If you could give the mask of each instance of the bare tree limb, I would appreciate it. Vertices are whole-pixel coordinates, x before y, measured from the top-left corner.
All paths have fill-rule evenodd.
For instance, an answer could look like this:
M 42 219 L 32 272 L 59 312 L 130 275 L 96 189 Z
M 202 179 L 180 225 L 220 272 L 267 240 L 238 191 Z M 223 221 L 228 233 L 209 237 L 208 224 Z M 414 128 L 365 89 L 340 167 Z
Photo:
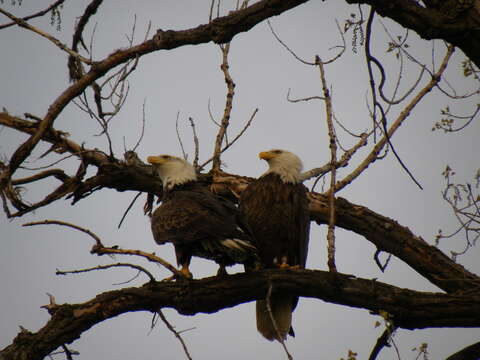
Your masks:
M 367 4 L 375 8 L 375 10 L 380 16 L 388 17 L 404 27 L 413 30 L 421 37 L 427 40 L 434 39 L 442 39 L 458 47 L 474 62 L 479 66 L 480 64 L 480 38 L 478 35 L 480 20 L 480 10 L 474 1 L 445 3 L 445 8 L 429 6 L 425 7 L 421 6 L 419 2 L 407 0 L 345 0 L 350 4 Z
M 217 135 L 214 147 L 214 153 L 212 159 L 212 172 L 220 172 L 221 162 L 220 158 L 221 154 L 221 149 L 223 142 L 226 137 L 227 129 L 229 125 L 233 102 L 235 84 L 229 72 L 228 55 L 230 47 L 230 43 L 220 46 L 222 53 L 222 63 L 221 67 L 227 87 L 226 103 L 225 105 L 224 112 Z
M 57 0 L 48 7 L 43 10 L 40 11 L 35 13 L 28 16 L 22 17 L 21 20 L 25 21 L 38 17 L 40 17 L 55 9 L 56 9 L 62 5 L 65 1 L 66 0 Z M 15 21 L 12 21 L 12 22 L 5 24 L 0 25 L 0 30 L 8 27 L 13 26 L 19 24 Z
M 6 16 L 15 22 L 19 26 L 26 29 L 36 33 L 50 41 L 62 50 L 66 52 L 71 56 L 85 63 L 90 65 L 92 64 L 91 60 L 84 57 L 78 53 L 67 47 L 67 46 L 51 35 L 45 32 L 34 26 L 27 23 L 24 19 L 15 17 L 14 15 L 1 8 L 0 9 L 0 13 Z
M 411 329 L 430 327 L 480 327 L 480 298 L 477 292 L 468 296 L 464 294 L 452 295 L 414 291 L 399 288 L 376 281 L 357 278 L 351 275 L 321 271 L 320 270 L 268 270 L 232 275 L 225 277 L 212 277 L 200 280 L 176 282 L 160 282 L 150 283 L 143 286 L 105 292 L 84 303 L 59 305 L 52 312 L 52 316 L 45 326 L 35 333 L 25 331 L 20 333 L 0 354 L 6 360 L 26 359 L 33 360 L 41 359 L 61 345 L 76 340 L 81 334 L 100 322 L 127 312 L 136 311 L 157 312 L 159 308 L 170 307 L 185 315 L 193 315 L 200 312 L 211 313 L 243 303 L 264 298 L 271 283 L 279 293 L 284 292 L 293 295 L 321 299 L 328 302 L 369 310 L 376 314 L 383 310 L 391 314 L 394 324 L 400 328 Z M 219 298 L 218 292 L 223 293 Z
M 390 126 L 387 132 L 377 143 L 368 155 L 361 163 L 361 164 L 342 180 L 336 183 L 336 191 L 340 190 L 352 182 L 356 178 L 371 164 L 377 160 L 377 156 L 384 147 L 395 132 L 400 126 L 423 97 L 435 87 L 441 79 L 441 76 L 445 70 L 452 54 L 453 54 L 454 50 L 453 46 L 449 46 L 447 50 L 446 54 L 440 67 L 426 86 L 420 90 L 417 94 L 404 109 L 397 118 Z
M 171 332 L 172 332 L 179 341 L 181 344 L 187 359 L 192 360 L 192 358 L 187 347 L 185 342 L 181 336 L 181 334 L 175 330 L 174 326 L 167 320 L 165 316 L 161 310 L 158 310 L 157 314 L 158 314 L 160 318 Z
M 453 354 L 446 359 L 447 360 L 478 360 L 478 354 L 480 354 L 480 342 L 471 345 Z
M 68 88 L 51 104 L 47 113 L 39 124 L 36 132 L 15 151 L 11 158 L 7 169 L 0 174 L 0 188 L 4 187 L 23 161 L 29 156 L 34 148 L 44 135 L 52 126 L 55 120 L 67 104 L 80 94 L 97 79 L 115 67 L 130 60 L 155 51 L 163 49 L 167 50 L 186 45 L 193 45 L 213 41 L 217 43 L 227 43 L 238 33 L 247 31 L 260 22 L 272 16 L 280 14 L 303 3 L 308 0 L 262 0 L 244 9 L 236 11 L 227 16 L 217 18 L 209 23 L 192 29 L 176 31 L 164 31 L 159 29 L 153 38 L 135 46 L 122 50 L 118 50 L 104 59 L 94 63 L 90 70 Z
M 94 267 L 84 269 L 74 270 L 56 270 L 56 275 L 78 274 L 81 273 L 89 272 L 99 270 L 103 270 L 112 268 L 117 267 L 129 267 L 137 270 L 144 273 L 149 277 L 150 281 L 154 281 L 156 280 L 152 274 L 144 268 L 140 266 L 135 264 L 125 263 L 114 263 L 116 264 L 101 265 Z
M 337 140 L 333 124 L 333 116 L 332 103 L 325 76 L 324 66 L 318 55 L 315 58 L 315 64 L 319 67 L 321 84 L 324 97 L 326 112 L 326 116 L 329 138 L 329 146 L 331 155 L 330 164 L 330 190 L 328 195 L 329 199 L 329 208 L 330 212 L 329 217 L 327 237 L 328 249 L 328 267 L 331 272 L 335 272 L 337 271 L 335 263 L 335 195 L 336 173 L 337 153 Z

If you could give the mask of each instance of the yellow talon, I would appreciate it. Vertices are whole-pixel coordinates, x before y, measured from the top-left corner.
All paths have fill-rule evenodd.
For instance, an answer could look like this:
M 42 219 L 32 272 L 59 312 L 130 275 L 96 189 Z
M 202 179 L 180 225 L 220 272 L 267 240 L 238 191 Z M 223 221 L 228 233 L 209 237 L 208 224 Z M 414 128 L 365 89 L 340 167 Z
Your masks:
M 192 273 L 189 270 L 188 265 L 184 266 L 183 265 L 180 271 L 183 275 L 184 277 L 188 279 L 192 279 L 193 277 Z

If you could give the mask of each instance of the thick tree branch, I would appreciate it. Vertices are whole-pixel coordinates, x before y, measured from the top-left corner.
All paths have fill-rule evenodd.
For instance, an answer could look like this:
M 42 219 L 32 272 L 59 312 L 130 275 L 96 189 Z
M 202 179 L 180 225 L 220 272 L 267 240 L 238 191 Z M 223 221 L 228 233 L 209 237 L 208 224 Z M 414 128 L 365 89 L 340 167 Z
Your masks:
M 61 345 L 70 343 L 79 338 L 84 331 L 105 320 L 132 311 L 145 311 L 156 312 L 160 308 L 175 308 L 180 314 L 191 315 L 199 313 L 211 313 L 243 303 L 256 300 L 265 296 L 271 283 L 275 292 L 285 292 L 301 296 L 320 299 L 329 302 L 369 310 L 375 314 L 381 311 L 386 311 L 392 316 L 395 326 L 407 329 L 413 329 L 429 327 L 480 327 L 480 295 L 461 296 L 422 292 L 403 289 L 379 282 L 342 274 L 308 270 L 266 270 L 253 273 L 245 273 L 222 277 L 213 277 L 200 280 L 173 282 L 156 282 L 137 287 L 105 292 L 82 304 L 58 305 L 50 309 L 52 317 L 48 323 L 36 333 L 23 331 L 14 339 L 13 343 L 0 352 L 0 357 L 5 360 L 24 359 L 34 360 L 41 359 Z
M 447 292 L 466 291 L 480 288 L 480 278 L 452 260 L 437 248 L 429 244 L 420 237 L 416 236 L 406 227 L 400 225 L 394 220 L 376 213 L 365 207 L 351 203 L 345 199 L 338 197 L 336 203 L 337 226 L 350 230 L 365 237 L 369 241 L 373 243 L 379 250 L 391 253 L 409 265 L 416 271 L 441 289 Z M 327 224 L 329 218 L 328 199 L 323 195 L 311 192 L 309 193 L 311 218 L 318 223 Z
M 480 354 L 480 342 L 471 345 L 453 354 L 446 359 L 447 360 L 478 360 L 478 354 Z
M 392 254 L 406 263 L 431 282 L 446 292 L 465 291 L 480 288 L 480 278 L 453 261 L 439 250 L 411 232 L 408 228 L 399 224 L 394 220 L 374 212 L 365 207 L 351 203 L 340 197 L 336 199 L 336 226 L 358 233 L 374 244 L 378 249 Z M 161 196 L 162 183 L 154 174 L 150 166 L 143 164 L 139 159 L 137 162 L 109 161 L 107 156 L 97 151 L 84 150 L 84 158 L 92 161 L 95 165 L 99 164 L 99 169 L 96 175 L 80 183 L 71 194 L 75 202 L 101 188 L 110 188 L 120 191 L 132 190 L 150 193 Z M 201 178 L 211 191 L 235 200 L 253 179 L 223 172 L 212 177 L 202 176 Z M 328 224 L 329 214 L 328 198 L 324 195 L 313 192 L 309 194 L 310 203 L 311 219 L 320 224 Z M 5 113 L 0 113 L 0 123 L 24 132 L 31 131 L 35 123 L 12 117 Z M 51 129 L 44 136 L 45 140 L 51 142 L 60 141 L 65 144 L 67 150 L 73 153 L 81 149 L 79 145 L 60 136 L 61 132 Z
M 478 0 L 458 1 L 442 1 L 437 8 L 420 6 L 419 2 L 410 0 L 345 0 L 350 4 L 367 4 L 375 8 L 375 11 L 382 16 L 390 18 L 406 28 L 413 30 L 421 37 L 427 40 L 434 39 L 442 39 L 458 47 L 478 66 L 480 66 L 480 6 Z

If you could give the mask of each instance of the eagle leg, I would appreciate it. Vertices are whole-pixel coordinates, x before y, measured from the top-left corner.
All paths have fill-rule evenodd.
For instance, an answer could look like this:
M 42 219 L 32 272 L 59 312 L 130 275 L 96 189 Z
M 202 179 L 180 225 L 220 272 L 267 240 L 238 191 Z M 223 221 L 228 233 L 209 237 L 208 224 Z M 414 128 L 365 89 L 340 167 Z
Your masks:
M 183 275 L 184 277 L 188 279 L 192 279 L 193 277 L 192 273 L 189 270 L 189 262 L 191 261 L 185 262 L 187 263 L 182 264 L 182 267 L 180 271 Z
M 227 273 L 225 265 L 219 265 L 219 268 L 217 272 L 217 276 L 225 276 L 229 274 Z
M 287 261 L 287 257 L 285 256 L 284 255 L 281 259 L 281 263 L 277 266 L 281 269 L 300 269 L 300 265 L 289 265 Z

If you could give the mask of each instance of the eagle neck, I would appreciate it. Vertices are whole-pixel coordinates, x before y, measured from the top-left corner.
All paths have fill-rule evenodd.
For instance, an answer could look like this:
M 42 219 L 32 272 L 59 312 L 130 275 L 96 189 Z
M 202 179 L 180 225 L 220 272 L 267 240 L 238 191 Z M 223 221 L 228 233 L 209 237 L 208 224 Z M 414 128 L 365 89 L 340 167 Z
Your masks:
M 261 178 L 265 178 L 274 177 L 279 178 L 283 183 L 288 184 L 292 184 L 294 185 L 300 183 L 300 173 L 289 171 L 287 169 L 283 168 L 277 168 L 275 169 L 270 169 L 265 173 L 261 176 Z
M 164 189 L 164 199 L 168 198 L 173 194 L 178 191 L 198 191 L 201 189 L 201 185 L 195 180 L 192 180 L 187 182 L 180 184 L 175 185 L 166 189 Z

